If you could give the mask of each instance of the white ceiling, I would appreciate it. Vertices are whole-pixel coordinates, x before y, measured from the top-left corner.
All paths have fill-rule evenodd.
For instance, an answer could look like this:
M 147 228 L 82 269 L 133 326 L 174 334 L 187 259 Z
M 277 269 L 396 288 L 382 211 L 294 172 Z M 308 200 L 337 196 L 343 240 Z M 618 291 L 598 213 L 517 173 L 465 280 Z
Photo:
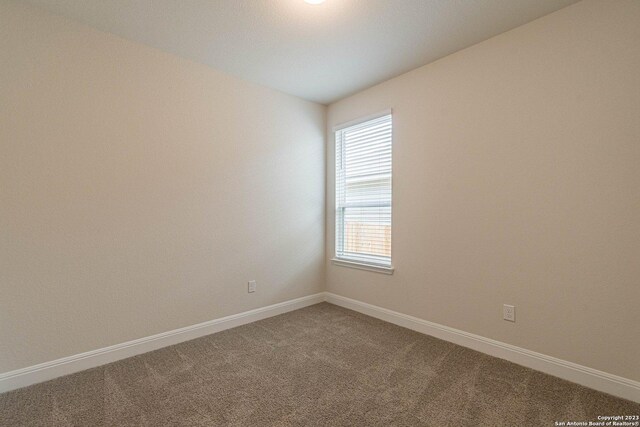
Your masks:
M 242 78 L 320 103 L 328 103 L 425 64 L 576 2 L 578 0 L 329 0 L 316 7 L 299 0 L 28 0 L 33 4 L 100 29 L 207 65 Z

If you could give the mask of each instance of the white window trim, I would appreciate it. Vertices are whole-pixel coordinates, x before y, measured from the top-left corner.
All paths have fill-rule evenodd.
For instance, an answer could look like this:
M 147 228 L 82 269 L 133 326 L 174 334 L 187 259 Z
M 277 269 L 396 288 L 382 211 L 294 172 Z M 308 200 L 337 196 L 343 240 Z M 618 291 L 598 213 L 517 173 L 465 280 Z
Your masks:
M 392 115 L 393 111 L 392 109 L 388 109 L 372 114 L 353 120 L 335 125 L 333 128 L 334 133 L 345 128 L 353 126 L 372 120 L 374 120 L 387 115 Z
M 333 258 L 331 261 L 333 265 L 363 270 L 381 273 L 385 274 L 392 275 L 394 271 L 394 266 L 378 266 L 374 264 L 370 264 L 360 263 L 344 259 L 337 258 Z
M 330 259 L 332 264 L 338 266 L 351 268 L 368 271 L 391 275 L 394 273 L 395 269 L 393 265 L 385 266 L 366 263 L 362 263 L 355 261 L 336 257 L 336 242 L 334 238 L 334 258 Z M 392 115 L 393 109 L 389 108 L 360 118 L 338 124 L 332 127 L 333 134 L 345 128 L 353 126 L 388 115 Z M 393 212 L 393 202 L 394 198 L 392 196 L 391 204 L 392 212 Z M 391 217 L 391 226 L 393 230 L 393 213 Z M 394 180 L 392 178 L 392 195 L 393 193 Z M 336 191 L 336 187 L 334 182 L 334 196 Z M 335 152 L 334 154 L 334 167 L 335 165 Z M 338 226 L 334 222 L 334 228 Z M 392 246 L 394 241 L 392 238 Z M 393 247 L 391 252 L 393 255 Z

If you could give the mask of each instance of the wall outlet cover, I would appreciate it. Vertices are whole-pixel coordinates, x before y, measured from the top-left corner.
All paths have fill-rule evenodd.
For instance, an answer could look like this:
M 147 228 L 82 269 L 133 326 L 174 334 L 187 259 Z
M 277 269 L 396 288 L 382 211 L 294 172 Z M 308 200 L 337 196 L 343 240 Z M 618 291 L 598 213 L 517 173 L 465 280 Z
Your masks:
M 256 281 L 254 280 L 248 282 L 248 293 L 252 293 L 256 291 Z
M 503 319 L 508 321 L 515 322 L 515 306 L 511 305 L 504 304 L 503 307 Z

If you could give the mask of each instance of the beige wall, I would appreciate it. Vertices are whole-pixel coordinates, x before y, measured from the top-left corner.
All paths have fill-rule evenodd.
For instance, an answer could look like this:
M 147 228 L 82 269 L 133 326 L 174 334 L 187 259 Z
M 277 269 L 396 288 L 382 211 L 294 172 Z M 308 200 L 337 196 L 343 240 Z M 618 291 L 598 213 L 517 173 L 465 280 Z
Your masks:
M 324 107 L 235 79 L 212 69 L 51 16 L 15 2 L 1 1 L 0 10 L 0 373 L 321 291 L 324 285 Z M 258 292 L 247 295 L 247 280 L 257 279 Z
M 394 110 L 394 162 L 393 261 L 396 271 L 390 276 L 327 264 L 327 287 L 331 292 L 637 380 L 640 376 L 640 131 L 640 6 L 639 0 L 586 0 L 331 105 L 328 110 L 327 215 L 327 259 L 334 251 L 334 145 L 330 131 L 335 124 L 389 108 Z M 502 320 L 502 303 L 516 305 L 517 324 Z

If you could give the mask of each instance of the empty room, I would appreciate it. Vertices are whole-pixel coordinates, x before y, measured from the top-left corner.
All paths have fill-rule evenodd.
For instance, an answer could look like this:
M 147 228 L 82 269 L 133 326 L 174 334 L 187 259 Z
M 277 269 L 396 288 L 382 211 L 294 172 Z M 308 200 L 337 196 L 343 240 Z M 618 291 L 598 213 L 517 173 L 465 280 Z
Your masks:
M 0 426 L 640 426 L 640 0 L 0 0 Z

